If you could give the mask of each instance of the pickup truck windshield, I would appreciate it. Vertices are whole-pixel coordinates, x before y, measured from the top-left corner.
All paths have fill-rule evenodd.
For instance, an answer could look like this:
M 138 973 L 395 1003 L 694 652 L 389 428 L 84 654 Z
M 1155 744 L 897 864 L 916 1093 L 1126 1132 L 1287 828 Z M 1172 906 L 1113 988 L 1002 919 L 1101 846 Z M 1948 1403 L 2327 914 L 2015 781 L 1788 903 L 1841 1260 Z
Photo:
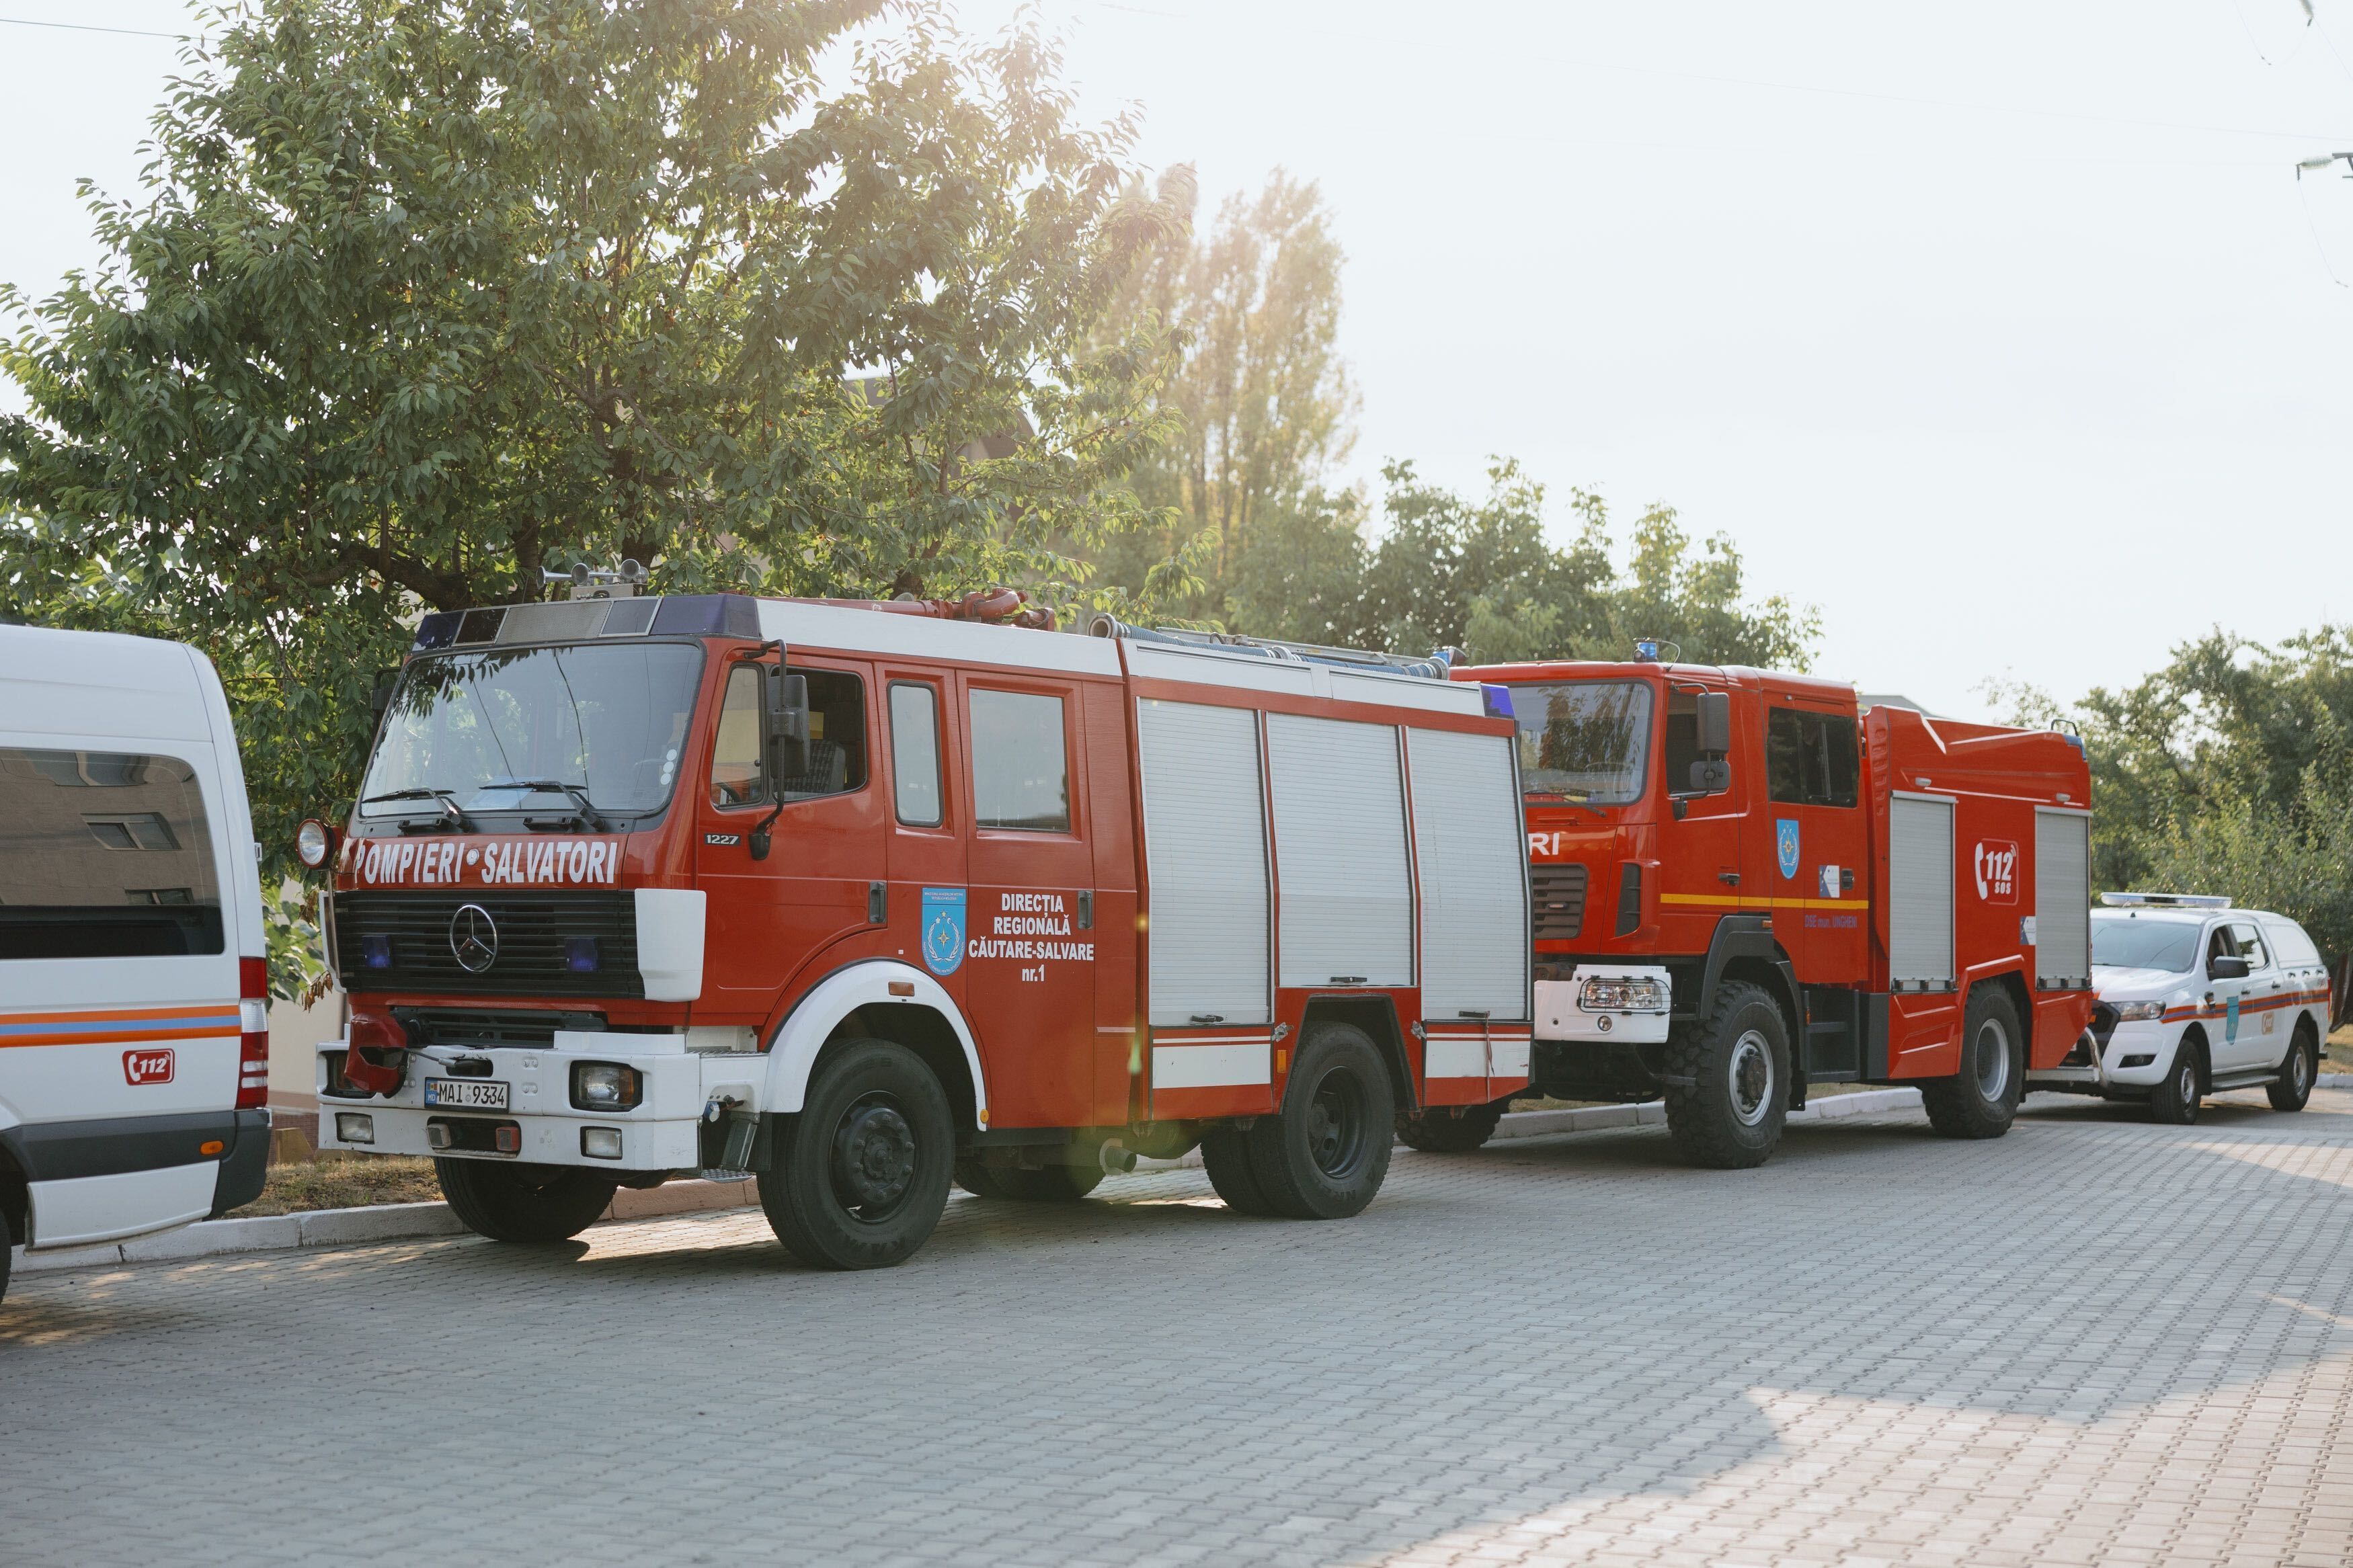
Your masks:
M 698 647 L 676 644 L 607 645 L 471 651 L 424 656 L 408 664 L 361 790 L 361 816 L 381 819 L 448 813 L 531 811 L 554 816 L 590 811 L 607 816 L 637 816 L 664 808 L 679 773 L 704 656 Z
M 2092 918 L 2093 966 L 2112 967 L 2183 973 L 2194 968 L 2203 927 L 2200 920 L 2166 920 L 2097 912 Z
M 1632 681 L 1586 681 L 1514 685 L 1511 693 L 1517 723 L 1523 789 L 1531 800 L 1553 798 L 1596 805 L 1628 804 L 1642 795 L 1652 710 L 1652 692 L 1648 683 Z

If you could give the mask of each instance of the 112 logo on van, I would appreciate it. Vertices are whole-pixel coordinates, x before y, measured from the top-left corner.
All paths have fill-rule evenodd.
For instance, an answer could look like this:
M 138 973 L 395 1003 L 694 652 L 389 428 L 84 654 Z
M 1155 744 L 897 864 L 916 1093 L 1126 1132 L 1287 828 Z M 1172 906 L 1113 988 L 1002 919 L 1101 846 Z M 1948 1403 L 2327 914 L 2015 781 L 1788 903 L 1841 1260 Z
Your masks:
M 123 1068 L 126 1083 L 134 1086 L 172 1082 L 174 1075 L 174 1052 L 168 1048 L 129 1049 L 123 1053 Z
M 1973 870 L 1978 897 L 1984 903 L 2014 904 L 2017 900 L 2018 845 L 2012 840 L 1979 840 L 1973 848 Z

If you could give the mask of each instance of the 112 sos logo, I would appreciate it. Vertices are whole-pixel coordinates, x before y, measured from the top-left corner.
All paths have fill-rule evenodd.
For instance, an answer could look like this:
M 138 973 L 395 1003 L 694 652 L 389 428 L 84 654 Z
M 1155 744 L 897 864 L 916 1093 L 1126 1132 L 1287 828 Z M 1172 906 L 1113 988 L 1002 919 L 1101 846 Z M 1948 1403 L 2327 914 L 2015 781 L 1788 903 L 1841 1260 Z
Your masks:
M 1972 855 L 1973 871 L 1977 892 L 1981 901 L 1993 904 L 2015 904 L 2018 895 L 2019 847 L 2014 841 L 1988 839 L 1976 842 Z

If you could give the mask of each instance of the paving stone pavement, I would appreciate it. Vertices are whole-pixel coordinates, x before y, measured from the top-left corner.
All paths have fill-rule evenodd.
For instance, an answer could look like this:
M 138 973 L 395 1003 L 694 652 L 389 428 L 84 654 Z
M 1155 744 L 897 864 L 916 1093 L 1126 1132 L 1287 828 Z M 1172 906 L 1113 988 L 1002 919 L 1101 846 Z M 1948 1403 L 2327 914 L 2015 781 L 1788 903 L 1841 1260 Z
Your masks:
M 2236 1095 L 2188 1128 L 2151 1126 L 2123 1109 L 2038 1096 L 2005 1141 L 1946 1142 L 1914 1112 L 1796 1126 L 1772 1164 L 1747 1173 L 1683 1170 L 1656 1127 L 1528 1141 L 1459 1157 L 1399 1152 L 1382 1199 L 1356 1221 L 1309 1226 L 1228 1215 L 1196 1170 L 1113 1179 L 1088 1203 L 1051 1209 L 955 1199 L 930 1248 L 897 1271 L 835 1277 L 793 1266 L 752 1210 L 610 1224 L 562 1248 L 511 1248 L 449 1237 L 21 1277 L 0 1309 L 0 1563 L 116 1563 L 1863 1564 L 2274 1563 L 2334 1568 L 2353 1557 L 2353 1091 L 2326 1089 L 2295 1117 Z

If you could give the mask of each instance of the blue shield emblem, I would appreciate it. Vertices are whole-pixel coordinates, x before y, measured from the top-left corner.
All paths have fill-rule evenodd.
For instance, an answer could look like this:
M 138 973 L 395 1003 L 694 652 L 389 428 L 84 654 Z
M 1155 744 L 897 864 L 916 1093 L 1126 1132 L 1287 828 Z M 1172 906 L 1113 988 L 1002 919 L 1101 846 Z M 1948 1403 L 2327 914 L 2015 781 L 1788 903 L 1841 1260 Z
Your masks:
M 2240 1021 L 2242 997 L 2233 995 L 2227 999 L 2225 1013 L 2226 1042 L 2234 1042 Z
M 1800 858 L 1799 823 L 1795 819 L 1778 819 L 1776 823 L 1776 843 L 1778 868 L 1785 880 L 1794 879 L 1799 869 Z
M 933 973 L 944 977 L 959 968 L 965 952 L 966 889 L 960 888 L 948 889 L 924 888 L 922 892 L 921 942 L 924 963 Z

